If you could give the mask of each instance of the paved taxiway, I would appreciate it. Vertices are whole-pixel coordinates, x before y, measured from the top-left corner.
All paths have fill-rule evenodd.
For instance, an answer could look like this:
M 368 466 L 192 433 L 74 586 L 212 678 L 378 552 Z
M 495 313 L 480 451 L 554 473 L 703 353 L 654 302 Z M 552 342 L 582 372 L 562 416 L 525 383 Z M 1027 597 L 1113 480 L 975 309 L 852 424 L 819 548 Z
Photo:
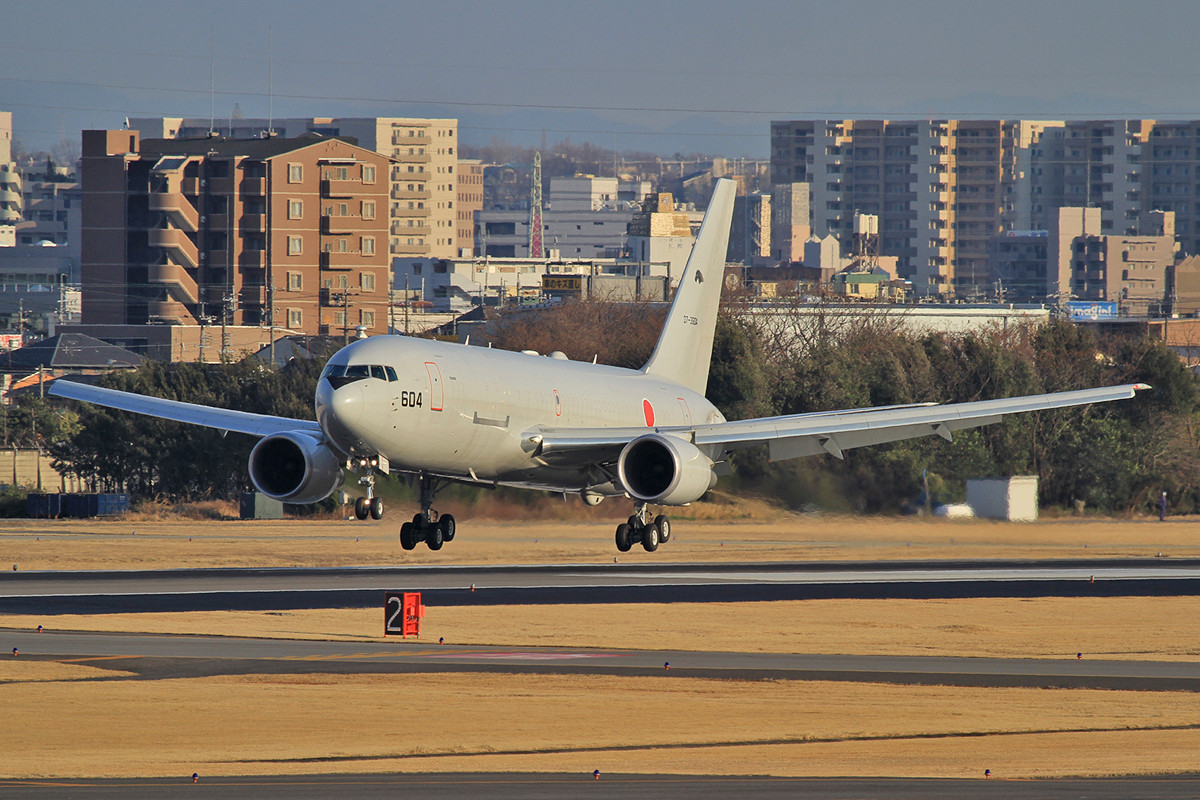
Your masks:
M 1133 559 L 1084 561 L 901 562 L 735 564 L 634 564 L 545 566 L 294 569 L 215 569 L 148 571 L 0 573 L 0 613 L 105 613 L 121 611 L 241 610 L 317 608 L 358 608 L 379 605 L 383 590 L 421 591 L 427 602 L 442 605 L 645 602 L 709 602 L 833 598 L 881 598 L 1200 595 L 1200 560 Z
M 1200 691 L 1200 663 L 1075 659 L 1027 659 L 835 655 L 633 650 L 576 648 L 455 646 L 393 639 L 379 641 L 341 642 L 177 635 L 23 631 L 0 629 L 0 645 L 8 652 L 15 646 L 23 659 L 65 660 L 133 672 L 146 679 L 179 678 L 221 674 L 457 672 L 490 672 L 675 676 L 751 680 L 769 679 L 822 680 L 1000 687 L 1042 687 Z
M 735 797 L 751 800 L 782 797 L 833 800 L 864 800 L 869 797 L 892 800 L 1012 800 L 1129 800 L 1182 800 L 1200 797 L 1200 778 L 1193 776 L 1116 779 L 990 780 L 859 778 L 797 778 L 612 774 L 594 780 L 590 774 L 437 774 L 315 775 L 294 777 L 204 778 L 194 785 L 188 776 L 176 779 L 0 781 L 0 794 L 41 799 L 66 798 L 141 800 L 182 797 L 200 800 L 235 797 L 252 797 L 267 800 L 304 800 L 334 797 L 352 797 L 368 800 L 413 796 L 437 800 L 466 797 L 494 800 L 553 800 L 567 796 L 645 800 L 652 798 L 680 798 L 686 800 L 714 800 Z

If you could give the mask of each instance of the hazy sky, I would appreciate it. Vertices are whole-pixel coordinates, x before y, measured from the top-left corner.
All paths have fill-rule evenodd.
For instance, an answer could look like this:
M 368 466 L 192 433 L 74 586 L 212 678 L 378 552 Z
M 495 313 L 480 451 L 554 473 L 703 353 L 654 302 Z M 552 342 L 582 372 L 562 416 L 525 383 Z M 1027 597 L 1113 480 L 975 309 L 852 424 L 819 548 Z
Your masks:
M 904 117 L 961 116 L 1052 118 L 1087 116 L 1200 117 L 1200 4 L 1193 0 L 1007 0 L 875 0 L 824 2 L 569 0 L 518 2 L 302 0 L 107 0 L 0 0 L 0 109 L 13 112 L 17 138 L 28 148 L 47 147 L 88 127 L 120 127 L 125 116 L 229 116 L 236 104 L 245 116 L 450 116 L 460 118 L 463 143 L 485 143 L 494 136 L 523 144 L 567 138 L 611 147 L 766 156 L 770 120 L 814 116 Z

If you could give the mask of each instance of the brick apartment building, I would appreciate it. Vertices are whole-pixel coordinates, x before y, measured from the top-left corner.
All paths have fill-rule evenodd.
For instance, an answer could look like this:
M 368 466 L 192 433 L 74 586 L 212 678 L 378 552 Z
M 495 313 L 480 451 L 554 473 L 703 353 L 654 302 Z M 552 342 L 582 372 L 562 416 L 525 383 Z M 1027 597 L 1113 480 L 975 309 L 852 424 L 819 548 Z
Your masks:
M 84 325 L 266 326 L 313 334 L 352 334 L 359 325 L 369 334 L 386 332 L 389 295 L 388 215 L 390 159 L 340 139 L 312 134 L 295 138 L 227 139 L 142 139 L 136 130 L 84 130 L 80 174 L 82 209 L 82 312 Z

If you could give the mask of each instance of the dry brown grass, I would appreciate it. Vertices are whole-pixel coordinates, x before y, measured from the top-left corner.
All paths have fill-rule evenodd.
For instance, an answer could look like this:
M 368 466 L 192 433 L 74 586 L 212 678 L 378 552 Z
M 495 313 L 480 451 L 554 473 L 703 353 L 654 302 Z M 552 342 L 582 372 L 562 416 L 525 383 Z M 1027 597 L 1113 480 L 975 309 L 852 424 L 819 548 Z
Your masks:
M 270 521 L 118 520 L 6 520 L 0 535 L 0 549 L 6 560 L 24 570 L 65 569 L 150 569 L 196 567 L 253 567 L 523 563 L 611 563 L 616 554 L 612 539 L 614 520 L 592 523 L 538 522 L 493 522 L 460 518 L 459 537 L 442 551 L 400 549 L 396 532 L 401 516 L 395 511 L 383 521 L 309 520 Z M 678 520 L 671 542 L 652 555 L 639 548 L 620 556 L 621 562 L 835 560 L 982 558 L 1059 558 L 1200 556 L 1200 540 L 1194 520 L 1049 520 L 1031 523 L 872 517 L 787 517 L 772 521 L 726 521 Z
M 469 645 L 534 646 L 700 651 L 1043 658 L 1072 658 L 1081 651 L 1089 658 L 1192 661 L 1200 659 L 1200 641 L 1194 633 L 1200 613 L 1200 597 L 1163 598 L 1069 598 L 917 600 L 829 600 L 709 604 L 428 607 L 422 639 Z M 40 623 L 51 629 L 365 641 L 382 640 L 382 611 L 375 608 L 301 611 L 36 616 L 0 615 L 0 628 L 33 629 Z
M 987 767 L 998 777 L 1174 772 L 1192 769 L 1200 743 L 1200 695 L 1181 693 L 851 685 L 838 683 L 713 681 L 665 676 L 634 681 L 612 677 L 471 675 L 273 675 L 154 681 L 0 683 L 6 723 L 0 730 L 6 777 L 132 776 L 402 771 L 629 771 L 698 774 L 853 775 L 976 777 Z

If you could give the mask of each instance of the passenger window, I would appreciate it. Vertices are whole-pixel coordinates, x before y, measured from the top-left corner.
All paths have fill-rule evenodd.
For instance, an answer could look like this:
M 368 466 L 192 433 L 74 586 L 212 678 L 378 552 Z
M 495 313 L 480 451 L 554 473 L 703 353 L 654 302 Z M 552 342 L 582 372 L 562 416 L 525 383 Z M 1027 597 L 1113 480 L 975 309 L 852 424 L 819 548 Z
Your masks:
M 371 377 L 381 380 L 386 381 L 387 377 L 383 367 L 379 365 L 371 365 L 370 369 L 371 371 Z
M 385 369 L 387 376 L 388 381 L 393 382 L 398 381 L 398 377 L 395 369 L 390 366 L 386 366 Z
M 347 367 L 346 377 L 363 378 L 370 377 L 370 369 L 368 365 L 351 365 Z

